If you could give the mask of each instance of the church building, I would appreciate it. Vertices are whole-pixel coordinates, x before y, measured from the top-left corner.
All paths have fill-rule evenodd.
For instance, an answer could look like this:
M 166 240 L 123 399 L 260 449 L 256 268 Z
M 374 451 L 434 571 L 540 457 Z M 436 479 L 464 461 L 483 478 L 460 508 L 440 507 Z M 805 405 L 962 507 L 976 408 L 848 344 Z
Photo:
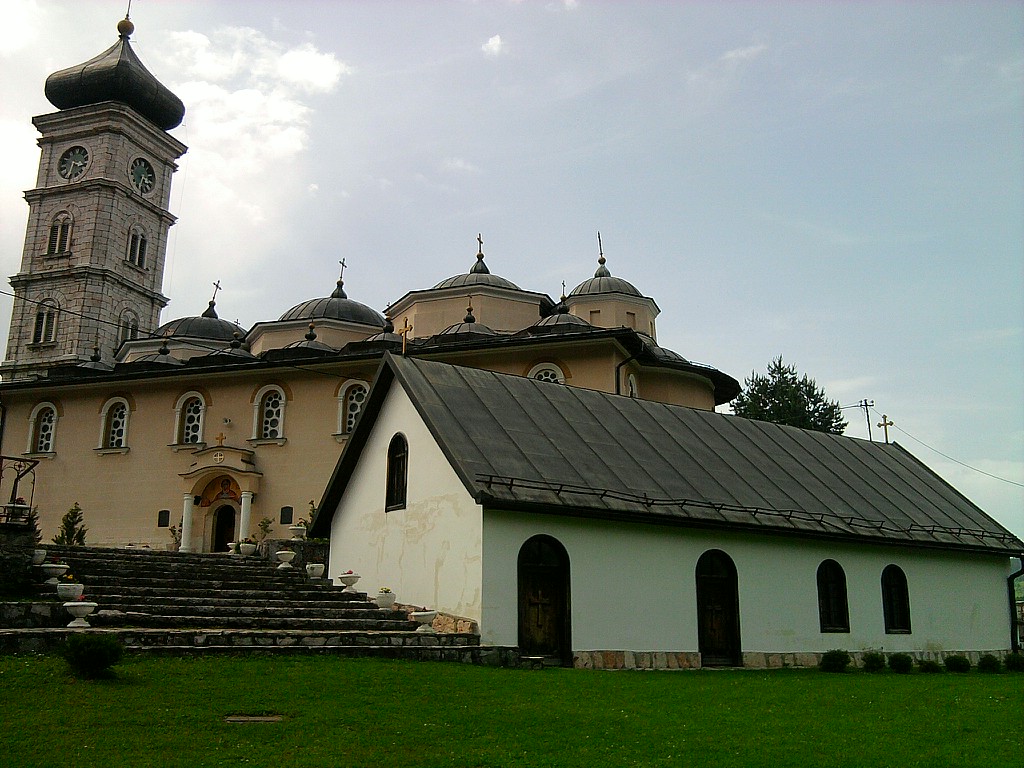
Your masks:
M 10 279 L 15 295 L 6 359 L 0 366 L 0 494 L 11 504 L 36 508 L 47 541 L 70 506 L 81 505 L 91 546 L 167 548 L 179 530 L 183 552 L 222 552 L 267 520 L 274 537 L 315 510 L 310 535 L 330 539 L 329 576 L 356 569 L 370 590 L 388 584 L 406 604 L 420 604 L 476 623 L 484 643 L 515 646 L 547 662 L 605 667 L 664 666 L 803 663 L 830 648 L 1003 653 L 1012 645 L 1007 585 L 1024 544 L 900 447 L 756 422 L 714 412 L 741 391 L 735 378 L 657 344 L 657 302 L 611 271 L 599 244 L 597 270 L 557 300 L 491 272 L 480 235 L 464 272 L 407 293 L 381 312 L 349 297 L 343 271 L 334 285 L 309 287 L 313 297 L 247 329 L 218 317 L 216 292 L 199 315 L 161 319 L 172 176 L 186 147 L 167 132 L 182 122 L 186 106 L 145 68 L 129 44 L 134 25 L 124 18 L 109 50 L 48 77 L 44 92 L 57 111 L 34 118 L 41 152 L 36 185 L 25 193 L 29 216 L 20 271 Z

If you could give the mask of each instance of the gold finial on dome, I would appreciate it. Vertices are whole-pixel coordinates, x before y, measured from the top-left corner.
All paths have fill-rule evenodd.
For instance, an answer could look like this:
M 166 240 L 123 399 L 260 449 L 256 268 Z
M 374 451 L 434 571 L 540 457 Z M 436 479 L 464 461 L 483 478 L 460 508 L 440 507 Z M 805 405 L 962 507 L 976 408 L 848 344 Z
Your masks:
M 135 27 L 127 15 L 125 18 L 118 22 L 117 27 L 116 27 L 120 37 L 127 39 L 134 31 Z

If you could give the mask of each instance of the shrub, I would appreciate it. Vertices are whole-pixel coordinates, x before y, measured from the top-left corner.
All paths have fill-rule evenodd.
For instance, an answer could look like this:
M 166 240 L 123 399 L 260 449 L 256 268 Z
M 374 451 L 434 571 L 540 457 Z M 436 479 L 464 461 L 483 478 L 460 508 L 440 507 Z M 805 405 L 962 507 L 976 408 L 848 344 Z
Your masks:
M 1001 662 L 997 657 L 991 654 L 984 654 L 979 660 L 977 667 L 979 672 L 992 673 L 997 673 L 1001 671 Z
M 838 649 L 834 649 L 823 654 L 819 666 L 820 670 L 826 672 L 845 672 L 847 667 L 851 661 L 851 657 L 847 651 Z
M 921 659 L 918 663 L 921 672 L 930 673 L 939 673 L 943 671 L 943 666 L 936 661 L 931 659 Z
M 900 673 L 909 673 L 913 667 L 913 660 L 910 655 L 903 653 L 894 653 L 889 656 L 888 661 L 889 667 L 893 672 Z
M 106 635 L 84 634 L 77 633 L 69 636 L 62 647 L 61 654 L 70 666 L 72 673 L 79 677 L 88 678 L 108 677 L 113 674 L 110 668 L 122 659 L 123 648 L 118 638 Z
M 952 655 L 944 658 L 944 664 L 947 671 L 954 673 L 965 673 L 970 671 L 972 667 L 970 660 L 966 657 L 962 655 Z
M 52 540 L 54 544 L 66 546 L 84 546 L 87 529 L 83 523 L 82 509 L 76 500 L 74 504 L 62 518 L 60 528 L 57 535 Z
M 1007 671 L 1014 672 L 1024 672 L 1024 654 L 1018 653 L 1011 653 L 1005 657 L 1004 662 Z
M 878 652 L 870 651 L 864 653 L 862 656 L 863 667 L 866 672 L 879 672 L 885 669 L 886 661 L 884 654 Z

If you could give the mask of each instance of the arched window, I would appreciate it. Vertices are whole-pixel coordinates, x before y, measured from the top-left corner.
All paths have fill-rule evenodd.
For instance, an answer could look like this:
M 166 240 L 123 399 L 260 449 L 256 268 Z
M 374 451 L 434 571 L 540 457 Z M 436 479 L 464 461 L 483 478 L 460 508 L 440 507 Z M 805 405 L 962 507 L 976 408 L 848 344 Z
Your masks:
M 38 304 L 32 340 L 35 344 L 55 342 L 56 338 L 59 307 L 56 302 L 51 299 L 45 299 Z
M 176 428 L 175 443 L 180 444 L 197 444 L 202 442 L 204 417 L 206 408 L 204 399 L 198 392 L 189 392 L 180 397 L 175 407 L 176 417 Z
M 105 405 L 103 413 L 102 429 L 100 447 L 106 449 L 117 449 L 127 447 L 127 438 L 129 415 L 128 403 L 122 398 L 114 398 Z
M 344 389 L 339 404 L 339 432 L 343 434 L 351 433 L 355 426 L 362 411 L 369 388 L 363 382 L 356 382 Z
M 53 255 L 67 253 L 70 249 L 73 220 L 69 212 L 60 212 L 53 220 L 51 224 L 46 254 Z
M 896 565 L 890 564 L 883 570 L 881 578 L 881 585 L 885 632 L 891 634 L 911 633 L 911 628 L 909 594 L 907 580 L 904 572 Z
M 528 373 L 528 377 L 534 379 L 547 382 L 565 384 L 565 376 L 562 370 L 556 365 L 552 363 L 541 363 L 533 367 Z
M 54 443 L 57 414 L 55 406 L 50 403 L 41 403 L 32 410 L 29 419 L 29 442 L 26 453 L 53 453 L 55 442 Z
M 387 461 L 385 511 L 402 509 L 406 507 L 408 479 L 408 445 L 405 437 L 401 433 L 396 433 L 393 437 L 388 448 Z
M 139 321 L 137 316 L 131 311 L 127 311 L 122 314 L 119 326 L 119 342 L 131 341 L 137 339 L 139 334 Z
M 275 385 L 268 385 L 259 390 L 254 401 L 254 418 L 253 439 L 275 440 L 284 438 L 284 421 L 286 402 L 286 398 L 282 389 Z
M 822 562 L 817 571 L 817 584 L 819 611 L 820 629 L 821 633 L 850 632 L 846 579 L 844 571 L 836 561 L 830 559 Z
M 638 383 L 635 374 L 630 373 L 627 377 L 627 393 L 630 398 L 638 398 Z
M 145 233 L 139 228 L 133 228 L 128 235 L 126 258 L 129 263 L 140 268 L 145 268 L 148 243 L 148 239 Z

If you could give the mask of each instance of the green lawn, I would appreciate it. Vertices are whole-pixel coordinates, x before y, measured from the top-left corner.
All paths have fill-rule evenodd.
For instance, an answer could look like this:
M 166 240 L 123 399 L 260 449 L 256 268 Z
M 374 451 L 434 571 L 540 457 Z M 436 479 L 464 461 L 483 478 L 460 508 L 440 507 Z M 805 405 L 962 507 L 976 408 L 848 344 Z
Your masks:
M 6 768 L 37 766 L 236 766 L 559 766 L 795 766 L 1018 768 L 1024 763 L 1024 676 L 1017 674 L 828 674 L 812 671 L 599 672 L 553 669 L 533 671 L 480 668 L 462 665 L 316 657 L 164 659 L 126 658 L 114 680 L 78 681 L 56 657 L 0 657 L 0 763 Z M 281 723 L 225 723 L 228 714 L 283 714 Z

